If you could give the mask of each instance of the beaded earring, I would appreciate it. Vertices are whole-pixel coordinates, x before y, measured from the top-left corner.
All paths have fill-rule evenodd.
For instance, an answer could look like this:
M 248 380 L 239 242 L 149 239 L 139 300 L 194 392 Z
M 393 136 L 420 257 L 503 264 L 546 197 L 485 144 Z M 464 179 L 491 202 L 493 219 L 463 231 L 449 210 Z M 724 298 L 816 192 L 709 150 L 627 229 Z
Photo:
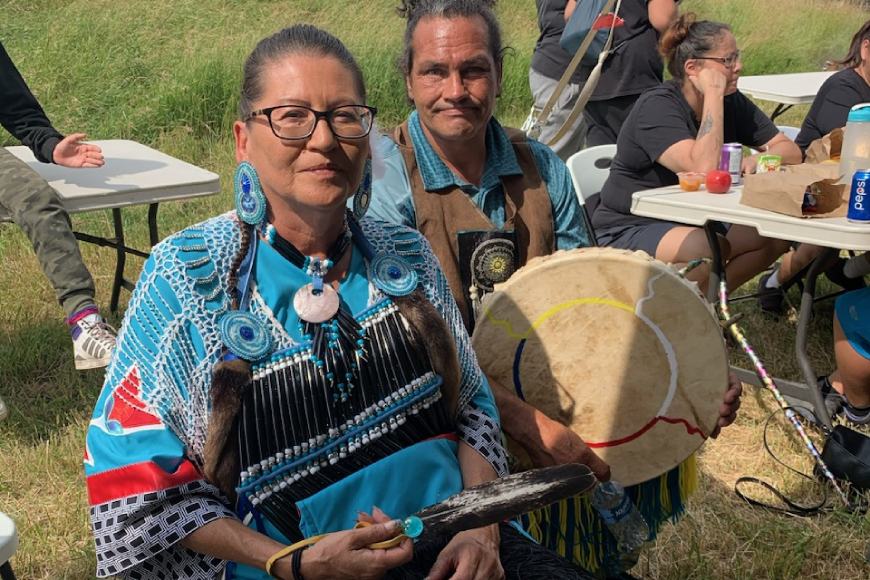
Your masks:
M 234 174 L 234 189 L 235 205 L 238 216 L 244 222 L 251 225 L 257 226 L 264 221 L 266 214 L 267 202 L 264 194 L 255 168 L 247 161 L 242 161 L 237 167 Z
M 371 159 L 367 159 L 365 165 L 363 177 L 356 191 L 353 196 L 352 212 L 355 219 L 360 220 L 365 214 L 369 206 L 371 199 L 372 177 L 372 164 Z

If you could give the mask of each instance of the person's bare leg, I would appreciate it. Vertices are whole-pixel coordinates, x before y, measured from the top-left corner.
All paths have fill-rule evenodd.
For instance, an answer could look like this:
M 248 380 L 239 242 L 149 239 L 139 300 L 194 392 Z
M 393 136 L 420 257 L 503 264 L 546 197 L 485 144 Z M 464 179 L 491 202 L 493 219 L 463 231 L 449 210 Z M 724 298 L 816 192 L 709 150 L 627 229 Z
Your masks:
M 796 250 L 792 250 L 783 255 L 779 268 L 778 279 L 780 285 L 784 285 L 806 267 L 823 251 L 823 247 L 810 244 L 801 243 Z
M 870 361 L 855 350 L 846 338 L 838 319 L 835 314 L 834 319 L 834 349 L 837 368 L 830 376 L 830 381 L 834 389 L 845 396 L 851 406 L 861 408 L 870 407 Z
M 733 225 L 726 236 L 731 248 L 731 257 L 726 266 L 726 273 L 729 290 L 734 290 L 763 271 L 788 249 L 788 241 L 762 237 L 754 228 L 740 225 Z
M 696 258 L 712 258 L 712 252 L 705 232 L 702 228 L 692 227 L 675 227 L 667 232 L 660 241 L 656 249 L 656 258 L 664 262 L 675 264 L 685 264 Z M 706 293 L 710 268 L 705 264 L 694 269 L 687 274 L 686 278 L 697 282 L 701 291 Z M 718 236 L 723 259 L 726 260 L 731 250 L 728 242 L 723 236 Z

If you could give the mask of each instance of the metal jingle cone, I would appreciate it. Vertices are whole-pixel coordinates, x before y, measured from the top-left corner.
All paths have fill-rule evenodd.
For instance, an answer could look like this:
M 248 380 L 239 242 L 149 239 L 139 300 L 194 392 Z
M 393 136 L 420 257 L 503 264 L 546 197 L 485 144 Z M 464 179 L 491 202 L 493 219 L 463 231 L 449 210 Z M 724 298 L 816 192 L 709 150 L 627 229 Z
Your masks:
M 293 307 L 300 319 L 310 323 L 319 324 L 332 318 L 339 311 L 340 301 L 338 293 L 331 285 L 324 284 L 320 293 L 315 293 L 313 284 L 308 284 L 298 289 L 293 298 Z

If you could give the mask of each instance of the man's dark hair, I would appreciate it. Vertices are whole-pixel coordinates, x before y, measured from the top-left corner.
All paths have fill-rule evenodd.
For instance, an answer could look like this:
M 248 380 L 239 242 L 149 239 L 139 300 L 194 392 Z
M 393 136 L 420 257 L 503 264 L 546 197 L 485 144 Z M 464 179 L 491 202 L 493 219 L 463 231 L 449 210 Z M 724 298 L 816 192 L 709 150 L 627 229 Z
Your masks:
M 493 11 L 495 0 L 403 0 L 396 11 L 403 17 L 407 19 L 407 25 L 405 30 L 403 51 L 399 64 L 400 68 L 404 75 L 409 75 L 411 70 L 413 61 L 412 40 L 414 32 L 420 21 L 426 18 L 469 18 L 478 17 L 482 18 L 487 28 L 489 49 L 497 67 L 501 70 L 505 49 L 502 44 L 502 38 L 500 26 Z

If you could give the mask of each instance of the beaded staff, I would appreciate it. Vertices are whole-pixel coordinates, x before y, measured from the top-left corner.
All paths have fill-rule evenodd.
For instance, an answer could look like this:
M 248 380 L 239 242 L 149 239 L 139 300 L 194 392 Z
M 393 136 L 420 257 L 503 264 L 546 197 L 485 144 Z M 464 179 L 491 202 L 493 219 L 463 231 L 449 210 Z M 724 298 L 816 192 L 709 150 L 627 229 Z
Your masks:
M 753 363 L 756 372 L 764 385 L 772 394 L 797 432 L 800 438 L 818 466 L 835 490 L 847 508 L 851 505 L 846 495 L 825 463 L 814 442 L 810 439 L 797 415 L 782 395 L 762 363 L 736 323 L 731 317 L 728 306 L 728 298 L 726 281 L 721 280 L 719 290 L 719 305 L 722 318 L 726 321 L 732 335 Z

